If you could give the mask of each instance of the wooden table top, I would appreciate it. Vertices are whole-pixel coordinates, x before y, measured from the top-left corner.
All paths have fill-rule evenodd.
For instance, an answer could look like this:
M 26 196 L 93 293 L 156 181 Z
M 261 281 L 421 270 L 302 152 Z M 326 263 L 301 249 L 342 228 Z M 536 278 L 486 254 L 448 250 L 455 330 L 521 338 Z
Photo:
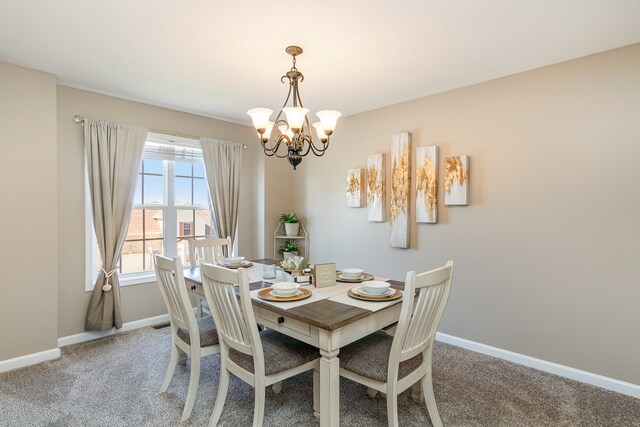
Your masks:
M 267 303 L 254 299 L 253 304 L 290 317 L 326 330 L 334 330 L 354 322 L 360 319 L 372 315 L 372 311 L 324 299 L 288 309 L 281 308 L 276 305 Z M 197 284 L 202 284 L 202 281 L 199 268 L 188 268 L 184 270 L 184 276 L 186 281 Z M 262 281 L 250 283 L 250 289 L 252 290 L 270 287 L 271 283 Z M 392 287 L 400 290 L 404 290 L 404 282 L 393 280 L 388 280 Z M 272 259 L 260 259 L 251 261 L 263 264 L 276 264 L 277 262 Z M 342 283 L 338 282 L 337 286 L 354 287 L 355 283 Z M 392 304 L 382 310 L 386 309 L 394 305 Z

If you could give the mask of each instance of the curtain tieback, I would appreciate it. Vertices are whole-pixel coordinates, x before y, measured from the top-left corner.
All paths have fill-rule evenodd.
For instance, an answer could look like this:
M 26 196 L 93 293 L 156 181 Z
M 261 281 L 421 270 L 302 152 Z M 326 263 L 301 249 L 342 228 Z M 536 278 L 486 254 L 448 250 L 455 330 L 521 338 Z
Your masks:
M 106 282 L 101 289 L 105 292 L 107 292 L 111 291 L 112 287 L 113 286 L 109 284 L 109 278 L 118 272 L 116 267 L 108 272 L 103 268 L 101 268 L 102 271 L 105 275 Z

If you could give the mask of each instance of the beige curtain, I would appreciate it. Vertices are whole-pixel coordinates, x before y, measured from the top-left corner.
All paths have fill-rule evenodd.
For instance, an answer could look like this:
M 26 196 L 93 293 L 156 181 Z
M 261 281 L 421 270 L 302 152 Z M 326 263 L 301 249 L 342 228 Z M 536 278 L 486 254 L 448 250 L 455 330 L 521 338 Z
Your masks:
M 87 168 L 92 207 L 94 227 L 101 257 L 103 264 L 91 296 L 85 322 L 85 330 L 107 330 L 113 327 L 118 328 L 122 326 L 120 303 L 120 294 L 117 267 L 131 216 L 138 169 L 147 134 L 147 129 L 140 128 L 87 118 L 84 125 Z
M 238 217 L 238 207 L 239 201 L 243 145 L 238 143 L 201 138 L 202 149 L 207 181 L 211 199 L 213 214 L 212 222 L 217 237 L 223 238 L 230 236 L 233 245 L 236 236 Z

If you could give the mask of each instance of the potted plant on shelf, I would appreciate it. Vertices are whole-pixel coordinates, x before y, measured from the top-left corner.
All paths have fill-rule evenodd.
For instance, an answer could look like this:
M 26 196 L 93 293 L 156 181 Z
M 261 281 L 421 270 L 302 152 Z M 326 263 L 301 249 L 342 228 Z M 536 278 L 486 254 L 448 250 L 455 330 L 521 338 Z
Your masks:
M 291 256 L 298 255 L 298 249 L 299 249 L 297 244 L 289 241 L 288 241 L 278 249 L 280 253 L 281 251 L 283 255 L 283 259 L 287 260 L 286 259 Z
M 299 232 L 299 218 L 297 212 L 291 211 L 281 215 L 280 219 L 284 223 L 285 231 L 285 235 L 288 237 L 293 237 L 298 236 Z

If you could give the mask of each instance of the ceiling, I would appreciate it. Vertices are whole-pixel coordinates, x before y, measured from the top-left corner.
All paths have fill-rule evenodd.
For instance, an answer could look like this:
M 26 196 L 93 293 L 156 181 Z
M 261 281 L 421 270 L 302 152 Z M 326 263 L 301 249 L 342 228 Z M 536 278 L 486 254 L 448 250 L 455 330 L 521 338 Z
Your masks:
M 292 65 L 284 48 L 293 43 L 305 48 L 296 65 L 306 77 L 300 88 L 303 103 L 312 110 L 335 109 L 349 115 L 640 42 L 640 0 L 352 0 L 292 1 L 139 0 L 131 1 L 67 0 L 0 0 L 0 61 L 53 73 L 62 84 L 247 124 L 246 109 L 260 106 L 279 110 L 288 90 L 279 79 Z

